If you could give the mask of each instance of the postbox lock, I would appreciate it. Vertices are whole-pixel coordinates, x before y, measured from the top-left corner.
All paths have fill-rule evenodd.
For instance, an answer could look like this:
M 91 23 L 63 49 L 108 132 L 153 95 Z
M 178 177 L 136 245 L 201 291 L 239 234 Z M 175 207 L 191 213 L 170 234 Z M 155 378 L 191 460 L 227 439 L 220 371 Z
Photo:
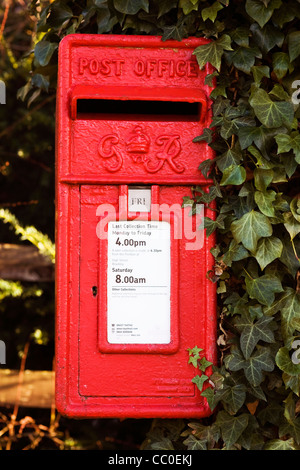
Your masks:
M 98 292 L 98 290 L 97 286 L 93 286 L 92 289 L 92 293 L 94 297 L 96 297 Z

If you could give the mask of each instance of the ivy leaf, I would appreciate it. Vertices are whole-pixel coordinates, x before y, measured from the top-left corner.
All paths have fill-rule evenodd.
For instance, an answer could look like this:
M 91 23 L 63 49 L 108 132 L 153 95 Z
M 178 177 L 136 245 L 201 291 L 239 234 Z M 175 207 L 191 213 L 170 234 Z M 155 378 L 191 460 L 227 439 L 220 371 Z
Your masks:
M 173 451 L 174 449 L 174 447 L 171 440 L 170 439 L 165 437 L 161 437 L 159 441 L 152 444 L 151 445 L 151 449 L 158 450 L 164 450 Z
M 73 14 L 72 9 L 66 5 L 63 4 L 63 2 L 56 2 L 58 3 L 53 3 L 50 7 L 50 14 L 48 18 L 47 19 L 48 24 L 52 26 L 54 28 L 61 28 L 61 27 L 64 23 L 72 18 Z
M 39 88 L 48 92 L 49 87 L 50 83 L 49 82 L 49 78 L 41 74 L 34 74 L 32 77 L 32 85 L 33 85 Z
M 288 212 L 284 213 L 284 225 L 286 229 L 290 235 L 290 240 L 292 241 L 300 232 L 300 224 L 295 218 L 292 213 L 293 212 Z
M 264 310 L 265 315 L 275 315 L 279 310 L 281 313 L 281 324 L 282 334 L 284 341 L 288 341 L 288 339 L 292 336 L 295 329 L 299 329 L 300 315 L 300 296 L 294 289 L 290 287 L 285 287 L 284 292 L 274 303 Z
M 284 417 L 283 414 L 283 410 L 281 404 L 275 401 L 269 401 L 271 402 L 266 405 L 266 407 L 259 412 L 258 417 L 261 423 L 265 426 L 266 422 L 273 424 L 273 425 L 279 427 L 280 423 Z
M 201 396 L 205 397 L 210 408 L 212 412 L 217 404 L 215 398 L 216 396 L 213 389 L 211 387 L 207 387 L 201 394 Z
M 272 25 L 269 24 L 261 28 L 255 23 L 251 25 L 250 29 L 253 33 L 253 37 L 257 45 L 263 53 L 267 54 L 272 49 L 276 46 L 281 47 L 284 40 L 284 34 L 278 29 Z
M 184 15 L 188 15 L 192 10 L 197 11 L 198 9 L 198 2 L 196 2 L 188 0 L 180 0 L 179 4 L 179 8 L 182 8 Z
M 147 12 L 149 12 L 149 0 L 114 0 L 114 7 L 120 12 L 125 14 L 134 15 L 140 10 L 142 9 Z
M 254 355 L 249 358 L 245 363 L 244 369 L 245 375 L 247 379 L 254 387 L 259 385 L 263 379 L 263 371 L 271 372 L 274 368 L 274 363 L 269 350 L 265 348 L 261 348 L 261 349 L 254 353 Z
M 170 450 L 174 450 L 172 442 L 176 442 L 180 437 L 185 426 L 185 425 L 182 419 L 173 420 L 166 419 L 159 422 L 154 423 L 149 432 L 147 437 L 148 437 L 149 448 L 152 449 Z
M 198 365 L 198 361 L 200 358 L 200 352 L 204 349 L 199 348 L 196 346 L 193 348 L 188 348 L 187 350 L 189 353 L 189 359 L 188 363 L 192 363 L 195 368 L 196 366 L 196 369 Z
M 193 54 L 195 54 L 200 68 L 201 70 L 208 62 L 220 72 L 221 60 L 222 56 L 225 50 L 232 50 L 231 45 L 231 39 L 229 35 L 223 34 L 219 39 L 212 41 L 208 44 L 202 45 L 198 47 L 194 50 Z
M 49 17 L 49 13 L 51 8 L 51 4 L 48 5 L 48 6 L 44 8 L 41 12 L 40 17 L 37 23 L 37 32 L 43 32 L 48 30 L 48 26 L 47 21 Z
M 202 391 L 203 385 L 205 382 L 209 377 L 204 374 L 203 373 L 200 377 L 199 375 L 195 376 L 192 380 L 192 384 L 193 382 L 201 392 Z
M 214 363 L 207 361 L 208 360 L 204 357 L 202 357 L 198 362 L 198 366 L 201 371 L 204 372 L 205 372 L 206 369 Z
M 183 443 L 186 447 L 187 445 L 187 450 L 207 450 L 207 441 L 205 440 L 201 440 L 197 439 L 194 435 L 190 434 L 187 439 L 184 440 Z
M 260 191 L 265 192 L 270 183 L 272 182 L 274 174 L 272 169 L 259 168 L 255 168 L 254 173 L 254 179 L 255 187 Z
M 291 62 L 293 61 L 299 56 L 300 52 L 300 31 L 293 31 L 295 32 L 291 32 L 288 36 L 288 48 L 290 60 Z
M 234 240 L 232 240 L 227 251 L 224 255 L 222 259 L 226 266 L 232 267 L 231 266 L 233 261 L 238 261 L 246 258 L 249 256 L 249 252 L 245 249 L 243 245 L 239 244 Z
M 273 65 L 273 69 L 278 79 L 282 79 L 290 69 L 291 67 L 289 56 L 287 53 L 283 52 L 275 52 L 272 57 Z
M 239 27 L 232 31 L 231 33 L 231 37 L 234 42 L 240 46 L 248 47 L 249 45 L 249 29 L 244 27 Z
M 231 414 L 235 414 L 243 405 L 245 401 L 246 397 L 246 388 L 244 384 L 237 384 L 233 386 L 226 385 L 223 390 L 221 390 L 215 395 L 219 394 L 218 401 L 220 400 L 228 406 L 226 407 Z
M 285 401 L 284 399 L 285 406 L 284 415 L 285 419 L 286 417 L 286 422 L 281 424 L 279 431 L 279 436 L 291 435 L 295 440 L 298 445 L 300 442 L 300 417 L 296 417 L 295 407 L 295 403 L 291 392 Z
M 281 134 L 281 133 L 274 137 L 278 146 L 278 152 L 281 153 L 289 152 L 291 149 L 294 152 L 296 161 L 300 164 L 300 135 L 298 131 L 293 131 L 290 135 L 288 134 Z
M 265 215 L 269 217 L 274 217 L 275 215 L 275 210 L 273 206 L 273 204 L 276 198 L 276 192 L 271 190 L 269 191 L 255 191 L 254 196 L 255 201 L 260 211 Z
M 250 298 L 258 300 L 263 305 L 269 306 L 273 303 L 275 298 L 275 294 L 283 291 L 283 289 L 280 280 L 275 276 L 270 274 L 266 274 L 257 278 L 250 278 L 248 275 L 245 279 L 248 295 L 249 293 Z
M 209 177 L 210 173 L 211 173 L 214 162 L 213 159 L 210 158 L 200 163 L 199 168 L 199 169 L 202 173 L 202 174 L 207 180 Z
M 293 153 L 286 154 L 286 153 L 279 156 L 281 164 L 282 164 L 286 172 L 287 177 L 290 178 L 295 172 L 297 168 L 298 164 L 295 159 L 295 157 Z
M 237 133 L 239 127 L 236 122 L 236 119 L 232 119 L 228 118 L 226 116 L 222 118 L 218 118 L 214 119 L 214 124 L 216 124 L 216 125 L 220 124 L 220 134 L 222 138 L 226 140 L 227 139 L 231 137 L 232 135 Z
M 224 83 L 221 84 L 216 86 L 211 92 L 210 97 L 214 100 L 215 100 L 220 97 L 228 98 L 227 97 L 227 95 L 226 84 Z
M 247 428 L 237 443 L 241 444 L 246 450 L 254 449 L 259 450 L 262 446 L 264 439 L 260 439 L 259 435 L 257 431 L 259 432 L 259 424 L 257 420 L 254 416 L 260 400 L 256 400 L 253 402 L 249 402 L 249 397 L 246 403 L 246 406 L 251 415 L 249 417 L 249 422 Z
M 198 142 L 203 141 L 207 142 L 209 145 L 212 141 L 213 136 L 213 132 L 211 129 L 207 128 L 205 128 L 204 130 L 203 128 L 203 133 L 200 135 L 194 138 L 193 141 L 194 143 Z
M 240 46 L 240 47 L 236 49 L 233 53 L 230 53 L 230 59 L 234 66 L 238 69 L 245 73 L 250 74 L 251 69 L 254 65 L 256 57 L 261 57 L 261 53 L 259 49 L 255 47 L 244 47 Z
M 277 439 L 273 439 L 269 441 L 265 444 L 263 449 L 266 450 L 276 450 L 280 451 L 289 450 L 296 450 L 295 448 L 293 438 L 286 440 Z
M 111 16 L 106 4 L 106 8 L 98 8 L 97 11 L 97 21 L 98 31 L 97 29 L 98 34 L 109 32 L 113 26 L 117 23 L 117 19 L 118 18 L 114 17 L 111 18 Z
M 201 11 L 201 15 L 204 22 L 205 21 L 208 19 L 209 19 L 214 23 L 218 13 L 223 7 L 219 1 L 215 1 L 210 7 L 205 8 Z
M 197 195 L 196 200 L 197 203 L 201 203 L 208 204 L 213 201 L 216 197 L 221 197 L 221 194 L 217 185 L 211 185 L 208 192 L 204 192 L 202 188 L 198 186 L 194 189 L 202 195 Z
M 274 343 L 274 334 L 272 330 L 269 325 L 273 322 L 273 318 L 264 316 L 259 319 L 255 322 L 252 321 L 248 315 L 242 319 L 243 325 L 242 332 L 240 338 L 240 345 L 245 358 L 245 359 L 249 359 L 255 347 L 260 340 L 269 343 Z M 238 327 L 238 321 L 237 324 Z
M 269 95 L 271 95 L 280 100 L 284 101 L 288 101 L 290 100 L 290 96 L 289 95 L 282 86 L 283 85 L 277 84 L 275 84 L 269 93 Z
M 208 87 L 212 87 L 214 84 L 214 78 L 219 76 L 218 72 L 215 69 L 215 71 L 209 74 L 207 74 L 204 80 L 204 84 L 210 86 Z
M 229 415 L 226 411 L 222 411 L 218 413 L 216 423 L 220 428 L 223 440 L 228 450 L 234 443 L 236 443 L 239 438 L 248 425 L 249 415 L 245 414 L 236 417 Z
M 163 28 L 163 32 L 162 41 L 165 41 L 169 39 L 174 39 L 179 41 L 183 40 L 182 39 L 186 34 L 186 28 L 184 24 L 185 23 L 180 23 L 171 26 L 167 26 Z
M 203 349 L 202 348 L 198 348 L 196 345 L 194 348 L 189 348 L 187 349 L 189 353 L 190 356 L 196 356 L 197 358 L 201 357 L 199 355 L 202 350 L 203 352 Z
M 244 167 L 240 165 L 231 165 L 225 169 L 220 183 L 221 186 L 230 185 L 240 185 L 245 181 L 246 177 L 246 171 Z
M 287 235 L 282 239 L 283 243 L 283 248 L 280 260 L 287 268 L 291 275 L 295 278 L 296 275 L 299 268 L 299 261 L 296 256 L 295 253 L 300 253 L 300 240 L 296 239 L 293 243 L 294 243 L 294 247 L 293 247 L 291 242 Z M 295 252 L 294 250 L 295 247 Z
M 270 149 L 274 144 L 274 137 L 277 133 L 282 132 L 278 129 L 269 129 L 264 126 L 259 126 L 249 127 L 245 126 L 245 127 L 238 130 L 239 141 L 242 149 L 248 148 L 249 152 L 256 157 L 259 166 L 265 168 L 272 168 L 273 165 L 266 159 L 269 159 Z M 262 157 L 254 146 L 250 146 L 253 142 L 260 151 L 261 151 L 265 158 Z M 283 128 L 279 128 L 283 131 L 287 129 Z
M 214 102 L 212 107 L 213 111 L 213 116 L 218 116 L 222 114 L 230 104 L 230 100 L 226 99 L 223 99 L 220 95 Z
M 23 87 L 19 88 L 17 94 L 17 98 L 23 100 L 21 101 L 25 101 L 26 98 L 28 94 L 32 89 L 33 88 L 32 83 L 33 82 L 29 81 Z
M 49 41 L 43 40 L 39 42 L 36 45 L 34 50 L 35 58 L 41 66 L 46 66 L 49 62 L 53 54 L 57 49 L 59 44 L 55 43 Z
M 257 250 L 255 254 L 255 257 L 262 270 L 273 261 L 281 256 L 283 248 L 283 244 L 279 238 L 272 236 L 267 238 L 263 238 L 259 240 Z
M 283 372 L 282 377 L 287 390 L 289 387 L 298 397 L 300 394 L 300 375 L 295 375 L 293 376 Z
M 281 0 L 272 0 L 266 4 L 260 0 L 247 0 L 245 7 L 247 14 L 252 18 L 262 27 L 269 21 L 272 15 L 275 8 L 279 8 L 281 4 Z
M 238 134 L 240 145 L 242 150 L 250 146 L 253 142 L 256 143 L 261 142 L 263 139 L 263 135 L 261 129 L 261 127 L 251 126 L 246 126 L 244 127 L 243 127 L 238 130 Z M 260 148 L 259 144 L 257 148 Z
M 298 293 L 293 289 L 288 287 L 285 290 L 284 294 L 281 299 L 281 323 L 282 333 L 285 340 L 287 340 L 293 333 L 299 324 L 300 318 L 300 297 Z
M 252 69 L 253 77 L 256 85 L 259 86 L 261 82 L 261 80 L 265 77 L 269 78 L 270 76 L 270 70 L 268 66 L 264 65 L 261 65 L 257 66 L 253 66 Z
M 293 20 L 299 11 L 299 5 L 296 3 L 290 0 L 286 1 L 288 2 L 283 2 L 280 8 L 274 12 L 272 19 L 273 23 L 279 25 L 281 29 L 282 28 L 284 24 L 289 22 Z
M 213 220 L 208 217 L 204 217 L 204 228 L 206 229 L 206 233 L 207 237 L 213 233 L 217 228 L 222 229 L 226 228 L 225 227 L 225 223 L 226 215 L 222 214 L 219 214 L 217 218 L 214 220 Z
M 158 18 L 159 18 L 177 6 L 177 0 L 160 0 L 158 4 Z
M 211 426 L 203 425 L 198 422 L 192 422 L 187 425 L 192 429 L 192 433 L 195 437 L 203 442 L 204 440 L 210 447 L 212 446 L 219 440 L 220 436 L 220 431 L 218 427 L 214 422 Z
M 273 167 L 274 174 L 272 182 L 275 183 L 280 183 L 287 182 L 286 173 L 286 169 L 283 167 L 279 165 L 278 166 L 277 168 Z
M 227 368 L 232 371 L 238 371 L 244 368 L 245 366 L 245 360 L 243 356 L 241 351 L 237 348 L 234 348 L 230 355 L 225 358 L 225 363 Z
M 254 253 L 256 250 L 258 240 L 262 237 L 268 237 L 272 235 L 272 226 L 269 220 L 265 215 L 253 210 L 245 214 L 238 220 L 234 221 L 231 225 L 231 229 L 233 236 L 237 243 L 242 243 L 246 249 Z
M 249 101 L 254 110 L 255 113 L 260 122 L 268 128 L 272 128 L 279 127 L 283 124 L 291 124 L 294 117 L 294 111 L 293 106 L 291 102 L 281 101 L 273 101 L 270 97 L 267 92 L 261 89 L 257 89 L 259 90 L 254 91 Z
M 238 165 L 241 159 L 241 152 L 238 151 L 234 149 L 229 149 L 223 154 L 216 158 L 216 162 L 217 166 L 222 172 L 229 167 Z

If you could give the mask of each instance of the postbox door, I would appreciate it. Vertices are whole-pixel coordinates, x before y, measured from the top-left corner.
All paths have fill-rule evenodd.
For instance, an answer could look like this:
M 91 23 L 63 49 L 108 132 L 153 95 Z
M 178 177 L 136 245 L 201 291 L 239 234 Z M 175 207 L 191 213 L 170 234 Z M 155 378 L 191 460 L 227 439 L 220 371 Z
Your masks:
M 80 221 L 79 274 L 80 287 L 79 310 L 79 349 L 78 353 L 79 375 L 78 391 L 81 396 L 100 399 L 107 397 L 123 398 L 136 397 L 138 403 L 148 397 L 159 403 L 161 399 L 178 406 L 178 399 L 190 405 L 203 401 L 191 380 L 195 374 L 195 370 L 188 362 L 187 349 L 195 346 L 202 347 L 208 359 L 214 354 L 210 349 L 211 335 L 207 335 L 206 313 L 207 303 L 211 297 L 207 289 L 206 271 L 208 251 L 204 237 L 202 248 L 190 249 L 193 242 L 178 225 L 178 207 L 181 208 L 183 197 L 189 195 L 189 187 L 151 186 L 153 211 L 136 214 L 125 209 L 122 200 L 129 193 L 126 185 L 81 185 L 79 192 Z M 121 233 L 109 233 L 102 240 L 98 229 L 104 218 L 109 226 L 112 221 L 115 228 L 107 228 Z M 150 235 L 136 236 L 136 228 L 140 225 L 140 232 L 148 231 Z M 113 267 L 133 271 L 112 271 Z M 138 245 L 128 240 L 147 242 Z M 162 239 L 152 239 L 162 235 L 158 230 L 164 231 Z M 138 329 L 143 337 L 135 335 Z M 142 265 L 143 272 L 136 275 Z M 155 250 L 152 255 L 147 250 Z M 143 321 L 146 326 L 143 331 Z

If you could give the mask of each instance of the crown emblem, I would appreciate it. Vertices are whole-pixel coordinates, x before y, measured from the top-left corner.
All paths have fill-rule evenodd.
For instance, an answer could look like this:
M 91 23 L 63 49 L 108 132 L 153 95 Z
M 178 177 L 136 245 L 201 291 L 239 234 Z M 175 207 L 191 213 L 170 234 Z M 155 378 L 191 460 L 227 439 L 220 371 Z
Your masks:
M 112 172 L 117 172 L 122 168 L 123 162 L 131 159 L 136 164 L 143 164 L 146 171 L 151 174 L 156 173 L 167 163 L 174 172 L 181 173 L 185 171 L 185 166 L 176 160 L 182 149 L 182 145 L 180 141 L 180 135 L 164 134 L 157 136 L 152 143 L 149 137 L 141 125 L 135 125 L 128 136 L 127 140 L 120 139 L 119 135 L 115 133 L 104 135 L 101 139 L 98 146 L 98 153 L 105 161 L 104 165 L 107 171 Z M 123 150 L 125 147 L 129 155 L 124 155 Z M 150 144 L 151 142 L 151 153 L 149 156 Z
M 126 143 L 127 152 L 133 154 L 144 154 L 148 153 L 150 146 L 150 140 L 148 136 L 143 132 L 143 130 L 142 126 L 136 126 L 131 133 L 129 138 L 127 142 Z

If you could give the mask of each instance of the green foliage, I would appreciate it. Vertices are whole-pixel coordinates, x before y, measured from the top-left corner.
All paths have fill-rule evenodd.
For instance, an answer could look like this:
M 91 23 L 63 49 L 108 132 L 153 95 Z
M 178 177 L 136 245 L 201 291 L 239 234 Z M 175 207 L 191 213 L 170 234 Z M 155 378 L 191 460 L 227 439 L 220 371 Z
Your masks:
M 9 211 L 4 209 L 0 209 L 0 219 L 5 223 L 9 223 L 13 227 L 16 234 L 20 236 L 22 240 L 26 240 L 33 244 L 33 245 L 37 247 L 40 253 L 50 258 L 54 264 L 55 258 L 55 247 L 53 243 L 48 236 L 42 233 L 32 226 L 23 227 L 14 215 L 9 212 Z
M 206 363 L 200 363 L 202 348 L 188 350 L 187 361 L 202 372 L 193 379 L 213 411 L 212 416 L 201 421 L 155 420 L 142 448 L 204 450 L 210 449 L 287 450 L 300 449 L 300 397 L 300 366 L 292 361 L 294 339 L 300 338 L 300 303 L 299 264 L 300 242 L 299 164 L 300 159 L 299 122 L 300 113 L 298 88 L 300 57 L 300 3 L 296 0 L 249 0 L 242 2 L 235 0 L 142 0 L 58 0 L 46 2 L 42 10 L 37 0 L 31 2 L 32 13 L 38 17 L 37 37 L 29 82 L 19 91 L 20 98 L 31 103 L 44 94 L 56 90 L 57 49 L 60 39 L 70 33 L 150 34 L 162 36 L 162 40 L 171 39 L 181 40 L 189 36 L 203 36 L 211 40 L 208 44 L 198 47 L 194 52 L 201 69 L 208 60 L 215 68 L 213 76 L 207 77 L 207 84 L 214 78 L 217 87 L 211 92 L 213 123 L 199 136 L 190 136 L 194 142 L 206 141 L 216 153 L 213 161 L 203 161 L 199 169 L 213 183 L 207 193 L 196 187 L 194 200 L 187 203 L 204 203 L 206 207 L 217 202 L 216 219 L 205 218 L 206 235 L 217 232 L 217 243 L 213 250 L 216 269 L 211 282 L 218 282 L 219 360 L 211 376 L 205 373 Z
M 31 15 L 25 4 L 17 0 L 2 2 L 0 8 L 1 39 L 0 70 L 0 79 L 4 81 L 6 86 L 6 104 L 0 107 L 0 243 L 26 244 L 31 243 L 54 262 L 54 245 L 52 241 L 54 237 L 54 126 L 55 97 L 51 90 L 48 94 L 42 95 L 46 90 L 44 76 L 36 74 L 33 83 L 43 88 L 36 87 L 28 94 L 26 103 L 17 99 L 17 95 L 23 95 L 18 90 L 22 89 L 30 73 L 32 54 L 37 38 L 35 17 Z M 53 283 L 35 283 L 16 280 L 0 279 L 0 338 L 5 342 L 7 349 L 7 368 L 18 369 L 24 346 L 29 339 L 31 343 L 31 349 L 27 363 L 28 368 L 52 368 L 53 358 L 53 316 L 54 294 Z M 3 15 L 7 5 L 7 16 Z
M 201 375 L 196 375 L 192 380 L 192 381 L 197 387 L 200 391 L 202 391 L 204 386 L 210 378 L 205 374 L 207 368 L 213 364 L 207 360 L 204 356 L 200 357 L 200 352 L 204 350 L 201 349 L 196 346 L 194 348 L 190 349 L 188 349 L 189 355 L 189 361 L 187 361 L 193 365 L 193 366 L 201 371 Z
M 7 281 L 2 279 L 0 279 L 0 300 L 2 300 L 6 297 L 20 297 L 24 298 L 28 296 L 38 296 L 42 295 L 42 293 L 41 289 L 36 288 L 32 287 L 24 288 L 24 286 L 22 286 L 20 282 Z

